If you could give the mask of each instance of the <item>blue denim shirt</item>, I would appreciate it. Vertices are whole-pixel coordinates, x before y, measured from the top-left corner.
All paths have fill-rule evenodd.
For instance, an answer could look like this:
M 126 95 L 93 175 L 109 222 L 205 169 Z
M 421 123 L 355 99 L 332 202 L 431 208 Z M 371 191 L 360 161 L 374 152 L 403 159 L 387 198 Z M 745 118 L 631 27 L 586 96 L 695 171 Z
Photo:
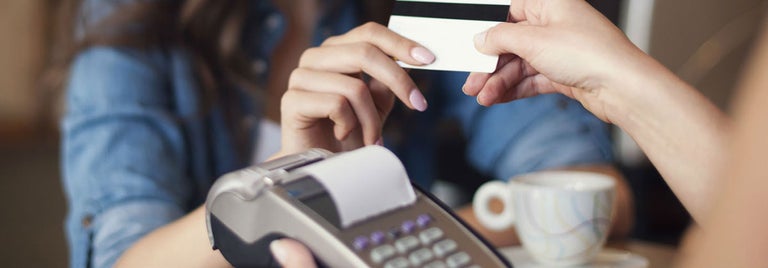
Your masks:
M 66 96 L 67 109 L 62 124 L 63 182 L 69 205 L 66 227 L 72 267 L 109 267 L 128 248 L 139 239 L 159 227 L 174 221 L 202 204 L 210 186 L 219 175 L 246 166 L 249 160 L 237 158 L 238 145 L 233 141 L 221 107 L 206 109 L 200 105 L 200 96 L 188 56 L 182 50 L 140 50 L 110 47 L 92 47 L 78 54 L 73 63 Z M 434 173 L 434 139 L 430 136 L 438 119 L 453 118 L 460 122 L 468 139 L 467 159 L 479 170 L 498 179 L 542 169 L 572 165 L 609 162 L 611 158 L 609 136 L 605 125 L 585 111 L 578 103 L 558 95 L 543 96 L 485 108 L 476 104 L 474 98 L 462 95 L 460 88 L 467 74 L 462 73 L 428 72 L 432 82 L 427 95 L 430 105 L 428 112 L 415 114 L 413 126 L 403 129 L 407 141 L 398 151 L 412 178 L 423 185 L 429 183 Z M 249 40 L 245 40 L 256 67 L 264 67 L 263 78 L 268 75 L 268 59 L 284 28 L 284 20 L 267 1 L 260 1 L 252 11 L 246 29 Z M 357 25 L 358 11 L 353 2 L 321 20 L 314 40 L 317 45 L 328 36 L 341 34 Z M 110 14 L 118 4 L 133 0 L 86 0 L 82 12 L 85 25 Z M 240 105 L 246 115 L 241 123 L 253 134 L 260 110 L 248 94 L 243 93 Z

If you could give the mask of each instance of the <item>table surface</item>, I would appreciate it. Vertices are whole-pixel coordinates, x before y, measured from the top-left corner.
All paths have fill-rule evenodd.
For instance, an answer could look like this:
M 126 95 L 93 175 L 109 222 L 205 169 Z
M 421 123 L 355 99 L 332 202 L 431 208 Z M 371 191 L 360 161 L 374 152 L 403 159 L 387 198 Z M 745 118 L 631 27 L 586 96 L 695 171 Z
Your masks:
M 633 254 L 641 256 L 646 258 L 649 265 L 648 267 L 654 268 L 661 267 L 659 268 L 672 267 L 675 260 L 677 249 L 672 246 L 661 244 L 634 240 L 631 241 L 621 242 L 609 242 L 606 247 L 608 249 L 631 252 Z M 500 249 L 503 255 L 506 255 L 516 251 L 519 254 L 511 254 L 514 256 L 520 256 L 519 253 L 523 249 L 519 247 L 509 247 Z M 514 257 L 510 259 L 514 261 Z
M 676 258 L 677 248 L 667 245 L 634 240 L 623 243 L 609 243 L 608 247 L 613 248 L 626 250 L 638 255 L 646 257 L 649 261 L 651 267 L 655 268 L 658 267 L 662 268 L 667 267 L 672 267 Z

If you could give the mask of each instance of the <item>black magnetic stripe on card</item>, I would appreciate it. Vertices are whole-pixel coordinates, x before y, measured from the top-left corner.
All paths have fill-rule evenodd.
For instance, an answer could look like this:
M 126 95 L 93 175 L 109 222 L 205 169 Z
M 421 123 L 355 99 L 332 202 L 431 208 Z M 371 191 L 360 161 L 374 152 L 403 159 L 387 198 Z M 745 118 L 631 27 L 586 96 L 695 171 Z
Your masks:
M 476 4 L 464 4 L 450 3 L 428 2 L 400 1 L 396 1 L 393 10 L 392 15 L 435 18 L 472 20 L 491 21 L 506 21 L 508 13 L 508 6 L 502 5 Z

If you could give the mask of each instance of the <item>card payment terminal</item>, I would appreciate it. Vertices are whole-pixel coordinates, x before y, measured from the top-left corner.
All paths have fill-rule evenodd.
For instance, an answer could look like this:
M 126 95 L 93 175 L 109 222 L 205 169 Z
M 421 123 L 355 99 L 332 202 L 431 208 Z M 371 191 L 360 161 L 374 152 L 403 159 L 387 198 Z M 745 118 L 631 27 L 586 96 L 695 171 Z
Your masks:
M 213 185 L 206 202 L 206 216 L 209 238 L 215 250 L 219 250 L 230 263 L 237 267 L 277 267 L 267 247 L 272 240 L 287 237 L 301 241 L 311 250 L 320 264 L 332 267 L 505 267 L 511 266 L 494 248 L 476 234 L 446 207 L 431 195 L 411 185 L 399 160 L 384 147 L 370 146 L 361 149 L 335 155 L 325 150 L 313 149 L 300 154 L 291 155 L 224 175 Z M 371 198 L 391 200 L 377 205 Z

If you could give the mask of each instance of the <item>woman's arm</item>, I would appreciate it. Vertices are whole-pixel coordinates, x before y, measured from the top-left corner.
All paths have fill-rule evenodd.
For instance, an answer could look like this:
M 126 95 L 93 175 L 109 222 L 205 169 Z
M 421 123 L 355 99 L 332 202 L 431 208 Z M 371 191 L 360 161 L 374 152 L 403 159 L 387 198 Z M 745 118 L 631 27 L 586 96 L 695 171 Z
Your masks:
M 205 207 L 201 206 L 183 217 L 173 222 L 155 230 L 138 241 L 121 256 L 114 267 L 227 267 L 231 266 L 218 251 L 213 250 L 208 239 L 205 218 Z
M 502 64 L 494 74 L 474 74 L 468 78 L 464 88 L 465 93 L 477 96 L 478 102 L 487 105 L 546 93 L 561 93 L 577 100 L 588 110 L 603 120 L 618 125 L 634 138 L 656 166 L 679 198 L 696 220 L 701 221 L 720 182 L 715 174 L 723 161 L 728 121 L 720 111 L 697 91 L 685 83 L 660 64 L 637 48 L 612 24 L 584 1 L 538 1 L 513 2 L 510 8 L 512 23 L 501 24 L 476 37 L 476 46 L 482 52 L 490 54 L 502 54 Z
M 735 103 L 735 119 L 728 157 L 724 159 L 727 163 L 723 171 L 712 174 L 725 183 L 714 192 L 712 210 L 706 215 L 707 228 L 689 234 L 684 245 L 681 267 L 764 267 L 768 262 L 768 211 L 764 206 L 768 189 L 768 128 L 768 74 L 768 23 L 765 23 L 761 40 L 757 42 L 751 58 L 752 62 L 748 68 Z
M 184 133 L 178 119 L 168 107 L 173 99 L 163 70 L 168 55 L 158 51 L 145 51 L 107 47 L 94 47 L 80 52 L 72 66 L 70 79 L 67 89 L 67 111 L 62 125 L 64 185 L 70 201 L 70 227 L 75 226 L 72 258 L 93 267 L 111 267 L 119 259 L 124 263 L 145 267 L 152 266 L 154 262 L 165 267 L 190 267 L 186 264 L 212 264 L 211 260 L 217 260 L 206 238 L 205 222 L 199 211 L 186 216 L 188 203 L 194 192 L 194 180 L 186 173 L 190 149 L 184 138 Z
M 613 122 L 628 133 L 640 146 L 663 177 L 672 190 L 699 224 L 708 225 L 706 215 L 724 180 L 719 175 L 727 154 L 729 120 L 719 109 L 696 90 L 681 80 L 653 59 L 647 58 L 647 65 L 633 71 L 635 75 L 627 74 L 625 86 L 617 85 L 615 88 L 625 92 L 624 96 L 616 96 L 610 105 L 615 106 L 615 112 L 610 118 Z
M 443 102 L 439 106 L 446 115 L 457 119 L 461 125 L 467 138 L 467 159 L 476 169 L 494 178 L 506 180 L 519 174 L 552 169 L 584 170 L 603 173 L 615 179 L 617 187 L 616 212 L 611 230 L 614 238 L 625 237 L 632 229 L 634 212 L 633 199 L 627 183 L 619 172 L 612 165 L 612 144 L 610 138 L 610 131 L 607 125 L 582 108 L 578 102 L 563 96 L 553 95 L 545 95 L 486 108 L 477 105 L 475 99 L 467 96 L 456 90 L 455 86 L 464 82 L 466 75 L 451 73 L 440 74 L 435 85 L 440 98 Z M 519 244 L 513 230 L 502 233 L 496 233 L 486 229 L 478 223 L 470 206 L 458 211 L 462 217 L 497 245 Z

